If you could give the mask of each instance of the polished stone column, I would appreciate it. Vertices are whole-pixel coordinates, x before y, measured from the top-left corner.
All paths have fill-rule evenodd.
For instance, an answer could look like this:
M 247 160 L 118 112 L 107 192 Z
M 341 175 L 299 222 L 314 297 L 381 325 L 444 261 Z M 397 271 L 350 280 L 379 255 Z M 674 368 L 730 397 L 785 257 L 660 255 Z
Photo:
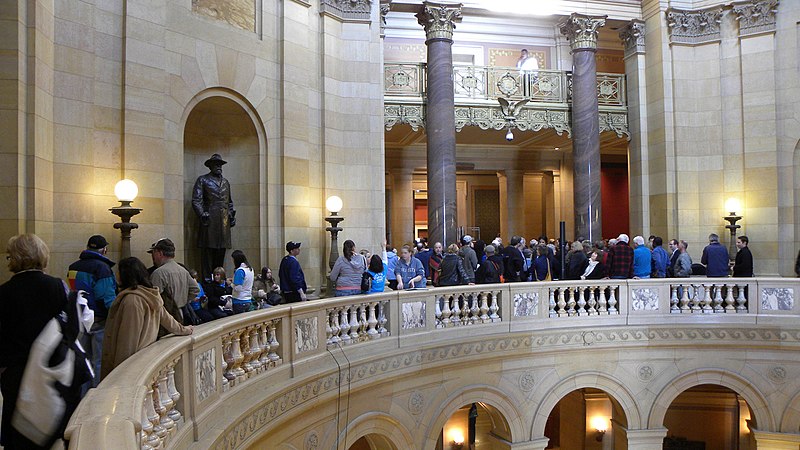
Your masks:
M 602 237 L 600 174 L 599 115 L 597 92 L 596 59 L 597 29 L 605 24 L 605 16 L 589 16 L 573 13 L 566 21 L 560 24 L 560 30 L 570 41 L 573 58 L 572 83 L 572 118 L 574 211 L 575 215 L 575 238 L 581 237 L 595 241 Z
M 524 170 L 505 170 L 505 199 L 506 209 L 505 218 L 506 222 L 505 227 L 507 234 L 502 236 L 506 239 L 510 239 L 511 236 L 518 235 L 523 235 L 525 231 L 525 208 L 523 182 Z
M 428 222 L 428 235 L 431 242 L 441 242 L 446 245 L 457 241 L 456 218 L 457 211 L 455 126 L 452 51 L 452 37 L 455 24 L 461 20 L 461 4 L 444 4 L 425 1 L 416 16 L 426 32 L 427 58 L 427 97 L 426 114 L 427 158 Z
M 390 244 L 399 249 L 402 245 L 412 242 L 414 238 L 414 195 L 412 181 L 412 171 L 408 169 L 392 169 L 391 175 L 393 182 L 392 188 L 391 229 Z

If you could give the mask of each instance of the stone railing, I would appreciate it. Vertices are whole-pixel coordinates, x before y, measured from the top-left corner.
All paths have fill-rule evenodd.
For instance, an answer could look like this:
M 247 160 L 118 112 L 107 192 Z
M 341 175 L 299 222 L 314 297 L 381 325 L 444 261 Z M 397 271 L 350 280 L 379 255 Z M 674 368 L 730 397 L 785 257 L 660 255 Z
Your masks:
M 585 343 L 602 329 L 624 326 L 673 326 L 680 323 L 711 327 L 734 323 L 750 328 L 761 324 L 795 326 L 800 310 L 797 299 L 800 280 L 785 278 L 691 278 L 681 279 L 564 281 L 450 287 L 337 298 L 282 306 L 236 316 L 196 327 L 193 336 L 164 338 L 125 361 L 83 399 L 65 432 L 71 449 L 118 448 L 243 448 L 274 421 L 308 401 L 333 390 L 345 374 L 330 369 L 330 359 L 347 347 L 351 357 L 363 360 L 435 344 L 440 345 L 478 336 L 501 336 L 542 330 L 587 328 Z M 349 377 L 367 376 L 371 370 L 350 372 Z

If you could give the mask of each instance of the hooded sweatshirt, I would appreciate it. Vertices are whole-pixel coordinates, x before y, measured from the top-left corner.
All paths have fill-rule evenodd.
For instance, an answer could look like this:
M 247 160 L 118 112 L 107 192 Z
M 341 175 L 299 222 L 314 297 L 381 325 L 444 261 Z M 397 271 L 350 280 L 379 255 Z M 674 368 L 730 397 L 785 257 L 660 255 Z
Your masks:
M 363 273 L 367 270 L 365 258 L 359 254 L 353 254 L 349 261 L 342 254 L 336 261 L 330 275 L 330 279 L 336 283 L 336 290 L 361 290 L 361 281 Z
M 103 346 L 101 374 L 101 379 L 108 375 L 112 370 L 133 354 L 153 343 L 157 340 L 159 326 L 163 326 L 168 332 L 178 335 L 187 335 L 191 333 L 191 329 L 180 324 L 165 310 L 158 288 L 137 287 L 123 290 L 114 301 L 110 310 L 106 325 Z

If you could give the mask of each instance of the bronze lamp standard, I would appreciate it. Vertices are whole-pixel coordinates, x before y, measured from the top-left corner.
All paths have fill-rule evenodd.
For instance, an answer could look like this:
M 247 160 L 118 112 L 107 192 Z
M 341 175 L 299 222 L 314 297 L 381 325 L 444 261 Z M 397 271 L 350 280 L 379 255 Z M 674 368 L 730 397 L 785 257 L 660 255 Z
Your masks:
M 344 220 L 344 217 L 338 215 L 342 208 L 343 204 L 342 199 L 337 196 L 331 196 L 326 201 L 326 208 L 330 211 L 331 215 L 323 219 L 331 225 L 325 229 L 331 234 L 331 247 L 329 257 L 329 274 L 327 278 L 327 285 L 326 296 L 333 296 L 333 283 L 330 277 L 330 272 L 333 268 L 335 263 L 339 256 L 338 247 L 338 233 L 343 230 L 338 224 Z
M 735 213 L 737 210 L 741 210 L 739 202 L 735 198 L 731 198 L 726 201 L 726 210 L 729 211 L 729 215 L 722 218 L 730 223 L 724 227 L 730 230 L 729 257 L 730 261 L 735 261 L 737 251 L 736 248 L 736 238 L 737 230 L 742 226 L 735 223 L 743 218 Z
M 121 205 L 108 210 L 120 218 L 121 222 L 115 223 L 113 227 L 121 230 L 121 251 L 120 260 L 131 256 L 130 240 L 131 238 L 131 230 L 138 228 L 138 224 L 131 222 L 131 218 L 140 213 L 142 209 L 133 207 L 132 208 L 131 204 L 138 194 L 138 186 L 132 181 L 127 179 L 123 179 L 116 184 L 114 190 L 116 196 Z

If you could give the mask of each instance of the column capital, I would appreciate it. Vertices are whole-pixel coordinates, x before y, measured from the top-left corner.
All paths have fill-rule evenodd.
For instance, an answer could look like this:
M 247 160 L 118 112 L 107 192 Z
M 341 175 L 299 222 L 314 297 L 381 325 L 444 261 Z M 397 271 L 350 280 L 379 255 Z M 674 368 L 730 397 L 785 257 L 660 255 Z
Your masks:
M 720 27 L 723 10 L 723 6 L 717 6 L 699 10 L 686 10 L 674 8 L 667 9 L 667 23 L 670 33 L 670 42 L 674 44 L 687 44 L 694 45 L 717 41 L 721 40 Z
M 391 6 L 391 0 L 380 0 L 379 6 L 380 8 L 380 37 L 383 38 L 385 37 L 386 20 L 386 16 L 390 10 Z
M 595 50 L 597 47 L 598 33 L 598 28 L 604 26 L 607 16 L 590 16 L 576 13 L 572 13 L 565 21 L 559 24 L 560 32 L 568 38 L 570 42 L 572 51 L 583 50 Z
M 438 39 L 442 39 L 452 41 L 453 31 L 455 28 L 455 24 L 462 21 L 461 3 L 454 4 L 425 1 L 416 16 L 420 25 L 422 25 L 426 33 L 427 40 Z
M 776 27 L 776 16 L 779 0 L 746 0 L 732 3 L 734 13 L 739 24 L 739 37 L 757 34 L 774 32 Z
M 634 19 L 629 22 L 620 30 L 619 35 L 620 38 L 623 42 L 625 49 L 625 57 L 635 54 L 645 54 L 645 22 L 638 19 Z

